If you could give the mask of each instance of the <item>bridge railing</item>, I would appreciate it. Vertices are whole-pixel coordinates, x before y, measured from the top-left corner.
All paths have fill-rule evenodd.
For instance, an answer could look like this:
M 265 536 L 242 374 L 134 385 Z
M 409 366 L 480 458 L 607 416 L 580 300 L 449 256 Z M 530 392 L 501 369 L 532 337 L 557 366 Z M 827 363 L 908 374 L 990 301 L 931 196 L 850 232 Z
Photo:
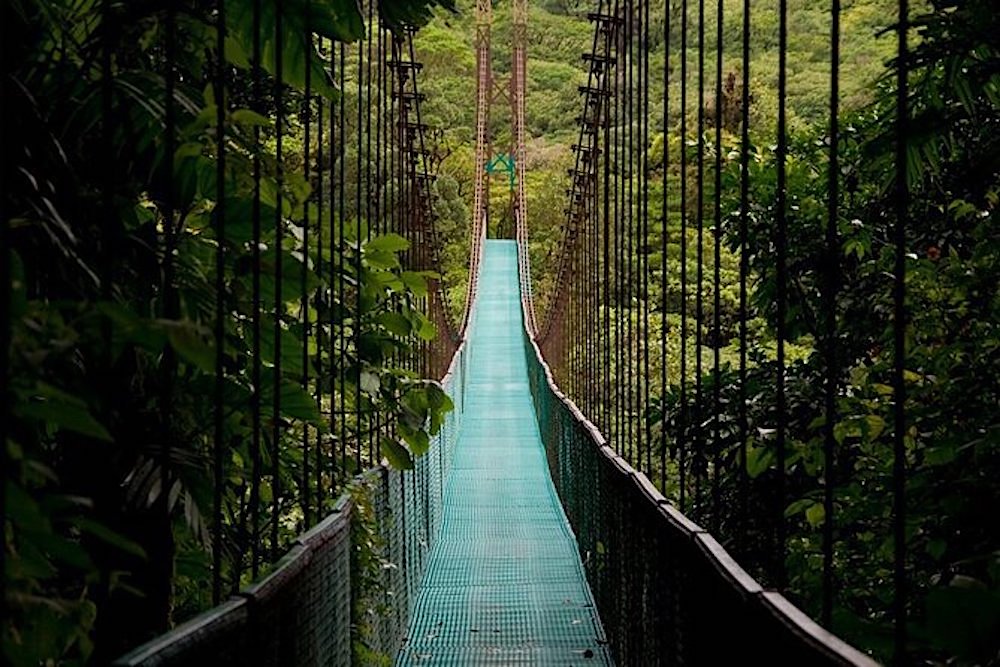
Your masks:
M 779 593 L 767 590 L 742 569 L 713 536 L 675 509 L 642 472 L 638 472 L 608 446 L 599 430 L 558 387 L 532 333 L 526 326 L 525 339 L 531 391 L 552 478 L 577 539 L 579 551 L 613 655 L 619 664 L 742 664 L 748 661 L 764 664 L 835 665 L 876 665 L 875 661 L 821 627 Z
M 462 342 L 442 383 L 456 403 L 426 455 L 416 459 L 414 470 L 400 472 L 380 464 L 357 478 L 352 490 L 341 496 L 332 514 L 298 538 L 270 572 L 226 601 L 123 656 L 113 664 L 120 667 L 175 665 L 346 665 L 394 656 L 402 641 L 422 579 L 428 555 L 441 522 L 443 487 L 449 470 L 462 416 L 467 348 Z

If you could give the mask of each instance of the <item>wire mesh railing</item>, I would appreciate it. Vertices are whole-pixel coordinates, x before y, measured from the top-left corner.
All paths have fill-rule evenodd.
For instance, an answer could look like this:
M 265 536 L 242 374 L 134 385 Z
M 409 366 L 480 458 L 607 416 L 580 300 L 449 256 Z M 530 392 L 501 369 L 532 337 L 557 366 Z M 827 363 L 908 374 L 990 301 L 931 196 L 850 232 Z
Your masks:
M 138 667 L 211 663 L 222 665 L 336 665 L 369 664 L 393 660 L 403 643 L 443 513 L 444 491 L 464 413 L 469 349 L 466 342 L 472 331 L 465 329 L 441 382 L 454 404 L 424 455 L 415 459 L 412 470 L 398 470 L 381 464 L 365 471 L 337 501 L 332 512 L 299 537 L 266 574 L 225 601 L 116 660 L 114 665 Z M 472 277 L 469 310 L 474 313 L 478 274 Z
M 291 547 L 262 577 L 220 604 L 121 657 L 113 663 L 122 666 L 184 665 L 209 663 L 221 665 L 348 665 L 392 661 L 402 645 L 423 577 L 427 559 L 442 518 L 444 486 L 450 467 L 462 417 L 467 347 L 460 345 L 443 384 L 456 403 L 426 454 L 415 461 L 413 470 L 400 471 L 384 466 L 373 467 L 355 480 L 351 489 L 338 499 L 334 511 L 294 541 Z
M 737 664 L 750 660 L 761 663 L 874 666 L 878 663 L 817 624 L 779 593 L 765 588 L 746 572 L 710 533 L 677 510 L 645 473 L 614 451 L 597 428 L 559 387 L 533 333 L 526 326 L 524 339 L 532 394 L 551 476 L 577 540 L 580 555 L 615 661 L 620 664 Z

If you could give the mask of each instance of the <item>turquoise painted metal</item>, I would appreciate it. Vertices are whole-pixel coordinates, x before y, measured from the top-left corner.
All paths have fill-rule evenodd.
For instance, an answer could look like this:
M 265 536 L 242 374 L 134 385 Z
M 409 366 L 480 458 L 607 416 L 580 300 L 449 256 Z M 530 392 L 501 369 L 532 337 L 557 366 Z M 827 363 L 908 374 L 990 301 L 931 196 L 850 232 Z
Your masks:
M 411 617 L 408 636 L 397 658 L 397 665 L 611 665 L 602 628 L 582 567 L 575 539 L 551 481 L 529 390 L 515 241 L 490 240 L 486 243 L 469 343 L 470 359 L 462 424 L 444 496 L 443 519 Z
M 487 174 L 491 174 L 502 171 L 508 173 L 509 187 L 512 192 L 515 189 L 516 179 L 516 168 L 515 159 L 513 154 L 499 154 L 488 162 L 485 169 Z

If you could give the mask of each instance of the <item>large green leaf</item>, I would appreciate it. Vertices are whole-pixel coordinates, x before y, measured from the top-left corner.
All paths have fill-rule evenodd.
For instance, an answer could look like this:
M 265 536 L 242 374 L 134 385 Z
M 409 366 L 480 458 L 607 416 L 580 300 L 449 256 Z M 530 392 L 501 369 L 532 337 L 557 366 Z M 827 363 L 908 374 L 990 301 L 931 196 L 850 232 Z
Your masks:
M 298 383 L 289 379 L 282 379 L 280 386 L 280 407 L 281 415 L 286 418 L 305 421 L 323 430 L 327 429 L 327 423 L 317 407 L 315 398 Z M 261 395 L 262 404 L 268 411 L 273 402 L 273 379 L 270 372 L 265 372 Z
M 381 442 L 382 445 L 381 450 L 383 455 L 392 467 L 398 470 L 410 470 L 414 468 L 412 456 L 405 446 L 390 438 L 383 438 Z
M 91 413 L 83 400 L 43 383 L 31 399 L 15 403 L 11 411 L 15 417 L 40 422 L 55 430 L 65 430 L 103 441 L 110 442 L 113 438 L 106 428 Z
M 390 233 L 377 236 L 366 242 L 364 248 L 366 256 L 371 253 L 397 253 L 409 249 L 410 245 L 409 241 L 405 238 L 395 233 Z
M 171 346 L 177 353 L 179 358 L 201 370 L 208 373 L 213 373 L 215 369 L 215 349 L 211 342 L 208 331 L 188 321 L 178 321 L 158 320 L 157 322 L 166 332 Z
M 281 76 L 284 83 L 300 90 L 305 90 L 307 68 L 313 92 L 330 98 L 335 95 L 335 87 L 314 44 L 310 45 L 307 36 L 307 28 L 323 38 L 349 42 L 359 39 L 365 32 L 360 6 L 346 0 L 337 0 L 333 2 L 310 2 L 306 0 L 287 0 L 282 4 L 281 25 L 282 33 Z M 240 0 L 227 7 L 227 20 L 232 36 L 240 44 L 232 49 L 252 59 L 254 39 L 254 0 Z M 261 1 L 260 30 L 261 66 L 270 75 L 277 74 L 276 57 L 278 16 L 275 3 Z

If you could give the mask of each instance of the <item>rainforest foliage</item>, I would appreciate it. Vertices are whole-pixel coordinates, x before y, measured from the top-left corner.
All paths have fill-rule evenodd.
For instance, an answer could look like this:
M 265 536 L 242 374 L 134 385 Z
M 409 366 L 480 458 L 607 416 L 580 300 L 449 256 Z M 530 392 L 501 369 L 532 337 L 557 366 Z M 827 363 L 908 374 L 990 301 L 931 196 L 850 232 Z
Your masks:
M 7 397 L 4 540 L 6 604 L 1 639 L 4 665 L 104 663 L 212 604 L 212 538 L 220 545 L 222 594 L 237 589 L 280 554 L 297 533 L 328 511 L 362 461 L 361 444 L 380 437 L 368 415 L 400 416 L 402 440 L 377 443 L 403 466 L 425 447 L 451 403 L 440 387 L 404 363 L 437 332 L 418 304 L 427 295 L 427 275 L 403 269 L 408 240 L 396 235 L 373 236 L 351 205 L 337 222 L 343 233 L 317 244 L 317 228 L 335 228 L 302 168 L 302 121 L 307 81 L 327 105 L 337 96 L 320 43 L 356 41 L 366 28 L 356 3 L 288 1 L 278 21 L 274 3 L 265 3 L 256 26 L 252 0 L 226 0 L 225 88 L 217 85 L 216 2 L 82 2 L 65 0 L 14 0 L 3 4 L 3 214 L 13 281 L 10 304 L 10 384 Z M 429 15 L 427 2 L 383 2 L 382 20 L 392 26 L 417 25 Z M 224 456 L 213 471 L 216 405 L 221 405 Z M 260 77 L 250 71 L 255 34 L 260 35 Z M 219 163 L 219 105 L 225 130 L 224 166 Z M 303 244 L 307 220 L 312 220 L 312 245 Z M 308 496 L 311 478 L 326 497 Z M 284 150 L 279 153 L 277 118 L 281 118 Z M 217 355 L 215 327 L 221 325 L 222 351 Z M 220 369 L 226 378 L 218 396 L 215 380 Z M 215 264 L 220 245 L 227 250 L 222 266 Z M 225 237 L 216 233 L 223 214 Z

